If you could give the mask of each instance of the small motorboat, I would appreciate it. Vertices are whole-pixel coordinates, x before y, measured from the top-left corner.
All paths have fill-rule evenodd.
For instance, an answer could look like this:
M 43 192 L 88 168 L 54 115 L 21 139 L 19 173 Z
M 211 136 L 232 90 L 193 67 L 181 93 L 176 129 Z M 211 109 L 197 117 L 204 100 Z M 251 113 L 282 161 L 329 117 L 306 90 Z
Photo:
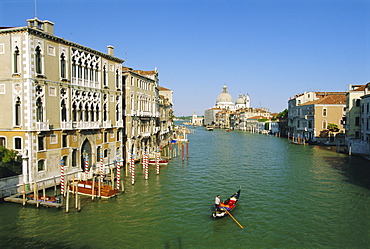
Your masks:
M 228 215 L 235 207 L 239 199 L 241 189 L 238 190 L 238 191 L 229 198 L 220 204 L 212 214 L 213 218 L 221 218 Z
M 59 198 L 55 197 L 49 196 L 38 195 L 37 201 L 41 202 L 58 203 L 60 202 Z M 32 200 L 35 200 L 34 195 L 30 194 L 32 195 L 28 195 L 26 196 Z
M 91 181 L 93 180 L 77 181 L 76 180 L 70 184 L 69 189 L 70 192 L 75 193 L 75 191 L 82 195 L 91 196 L 93 195 L 98 197 L 99 195 L 99 183 L 100 185 L 100 197 L 103 198 L 110 198 L 114 196 L 118 193 L 118 189 L 114 188 L 111 186 L 104 183 L 95 182 Z
M 159 160 L 159 164 L 160 166 L 164 166 L 168 165 L 169 161 L 170 160 L 160 158 Z M 156 159 L 149 159 L 149 165 L 156 165 L 157 162 Z

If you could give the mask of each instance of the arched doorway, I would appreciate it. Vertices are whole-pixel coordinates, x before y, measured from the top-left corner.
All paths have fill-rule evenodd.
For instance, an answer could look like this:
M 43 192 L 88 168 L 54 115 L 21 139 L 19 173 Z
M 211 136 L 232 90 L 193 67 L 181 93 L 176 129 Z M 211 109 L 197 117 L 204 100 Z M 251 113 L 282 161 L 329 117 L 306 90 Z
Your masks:
M 88 167 L 89 171 L 90 171 L 92 163 L 91 164 L 92 160 L 91 155 L 92 157 L 91 149 L 91 145 L 89 140 L 87 139 L 86 138 L 81 147 L 81 168 L 86 174 L 86 158 L 88 162 Z

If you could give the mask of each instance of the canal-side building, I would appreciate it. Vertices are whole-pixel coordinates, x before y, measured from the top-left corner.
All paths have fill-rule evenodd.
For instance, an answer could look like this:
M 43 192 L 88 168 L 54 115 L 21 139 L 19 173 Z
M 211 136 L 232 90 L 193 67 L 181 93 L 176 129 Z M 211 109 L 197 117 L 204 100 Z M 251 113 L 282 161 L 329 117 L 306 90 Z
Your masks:
M 362 129 L 362 140 L 365 144 L 364 145 L 364 155 L 370 158 L 370 83 L 368 83 L 365 88 L 364 91 L 364 95 L 361 97 L 362 101 L 362 120 L 363 124 Z
M 346 134 L 345 139 L 345 143 L 347 151 L 351 154 L 358 154 L 363 155 L 370 156 L 369 133 L 370 124 L 369 115 L 370 115 L 369 102 L 370 86 L 369 83 L 365 85 L 349 85 L 348 90 L 346 96 L 346 115 L 343 120 L 345 125 Z
M 203 126 L 204 118 L 202 117 L 197 117 L 199 116 L 195 113 L 197 112 L 194 112 L 191 119 L 191 125 L 196 126 Z
M 23 161 L 23 175 L 22 183 L 28 184 L 36 182 L 44 182 L 46 187 L 56 183 L 54 177 L 59 177 L 62 160 L 65 166 L 65 173 L 69 175 L 79 172 L 91 172 L 96 168 L 96 164 L 102 159 L 106 166 L 113 162 L 122 152 L 123 121 L 122 82 L 121 72 L 123 60 L 114 56 L 114 50 L 113 46 L 108 46 L 108 52 L 104 53 L 64 39 L 54 35 L 54 23 L 35 18 L 27 20 L 28 25 L 24 27 L 8 28 L 0 28 L 0 96 L 2 117 L 0 121 L 0 142 L 7 148 L 17 150 Z
M 288 101 L 288 136 L 292 138 L 297 138 L 302 141 L 310 141 L 319 140 L 324 142 L 328 142 L 330 133 L 327 128 L 329 123 L 336 124 L 339 128 L 338 133 L 344 133 L 344 128 L 342 124 L 342 120 L 345 114 L 346 97 L 345 92 L 305 92 L 302 94 L 297 95 Z
M 159 92 L 159 111 L 160 133 L 158 139 L 160 140 L 157 142 L 161 149 L 162 148 L 170 144 L 170 143 L 174 137 L 173 114 L 173 91 L 164 87 L 159 86 L 158 88 Z
M 155 151 L 158 145 L 157 142 L 157 135 L 160 130 L 159 115 L 160 117 L 159 108 L 158 74 L 158 71 L 151 71 L 133 70 L 132 68 L 122 67 L 122 77 L 125 83 L 125 117 L 126 115 L 125 124 L 127 138 L 125 142 L 126 152 L 126 158 L 128 158 L 129 154 L 134 153 L 136 159 L 141 159 L 143 149 L 151 152 Z

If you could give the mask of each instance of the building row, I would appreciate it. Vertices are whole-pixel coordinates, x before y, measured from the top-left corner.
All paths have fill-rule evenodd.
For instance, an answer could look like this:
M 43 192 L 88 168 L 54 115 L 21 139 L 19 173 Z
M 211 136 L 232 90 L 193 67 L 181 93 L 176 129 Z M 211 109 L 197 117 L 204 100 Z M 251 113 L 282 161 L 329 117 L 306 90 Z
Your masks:
M 224 85 L 222 91 L 217 98 L 215 106 L 209 109 L 205 110 L 204 115 L 204 125 L 212 126 L 216 128 L 227 129 L 235 129 L 247 131 L 251 131 L 255 132 L 261 129 L 261 125 L 260 120 L 270 120 L 271 114 L 267 108 L 254 108 L 250 107 L 250 98 L 248 94 L 240 94 L 234 104 L 232 97 L 228 92 L 228 89 L 226 85 Z M 263 126 L 264 129 L 264 123 Z
M 318 143 L 342 145 L 348 153 L 360 154 L 370 157 L 370 83 L 363 85 L 349 85 L 348 90 L 344 92 L 305 92 L 296 95 L 288 100 L 288 107 L 284 115 L 271 114 L 268 109 L 263 108 L 262 109 L 249 107 L 250 99 L 248 95 L 240 95 L 234 105 L 226 86 L 223 87 L 222 93 L 218 96 L 215 107 L 209 109 L 204 112 L 204 125 L 211 125 L 216 128 L 246 130 L 246 131 L 278 134 L 298 142 L 305 143 Z
M 173 113 L 172 91 L 159 85 L 158 70 L 148 71 L 136 70 L 122 66 L 124 60 L 114 56 L 114 46 L 108 46 L 107 54 L 64 39 L 54 35 L 54 23 L 33 18 L 27 21 L 27 27 L 0 28 L 0 105 L 0 146 L 15 150 L 22 159 L 22 177 L 19 182 L 27 184 L 42 180 L 48 185 L 52 185 L 55 177 L 60 175 L 60 164 L 64 164 L 67 175 L 85 171 L 94 172 L 98 164 L 103 163 L 107 173 L 115 162 L 125 163 L 132 154 L 137 160 L 141 157 L 143 148 L 152 153 L 172 141 L 173 129 L 172 117 Z

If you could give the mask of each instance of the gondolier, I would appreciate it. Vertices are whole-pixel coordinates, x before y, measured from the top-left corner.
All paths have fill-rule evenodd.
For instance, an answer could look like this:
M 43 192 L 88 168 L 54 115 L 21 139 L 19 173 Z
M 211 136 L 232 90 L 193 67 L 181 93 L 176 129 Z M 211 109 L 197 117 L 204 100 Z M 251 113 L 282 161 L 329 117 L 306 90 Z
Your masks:
M 220 218 L 230 214 L 229 213 L 235 208 L 235 207 L 239 199 L 241 189 L 239 189 L 236 193 L 231 196 L 226 201 L 222 202 L 218 202 L 219 204 L 218 206 L 217 203 L 217 197 L 219 198 L 220 196 L 218 195 L 215 200 L 215 204 L 216 208 L 212 215 L 215 218 Z
M 215 199 L 215 208 L 217 209 L 221 202 L 220 197 L 222 196 L 218 195 L 217 195 Z

